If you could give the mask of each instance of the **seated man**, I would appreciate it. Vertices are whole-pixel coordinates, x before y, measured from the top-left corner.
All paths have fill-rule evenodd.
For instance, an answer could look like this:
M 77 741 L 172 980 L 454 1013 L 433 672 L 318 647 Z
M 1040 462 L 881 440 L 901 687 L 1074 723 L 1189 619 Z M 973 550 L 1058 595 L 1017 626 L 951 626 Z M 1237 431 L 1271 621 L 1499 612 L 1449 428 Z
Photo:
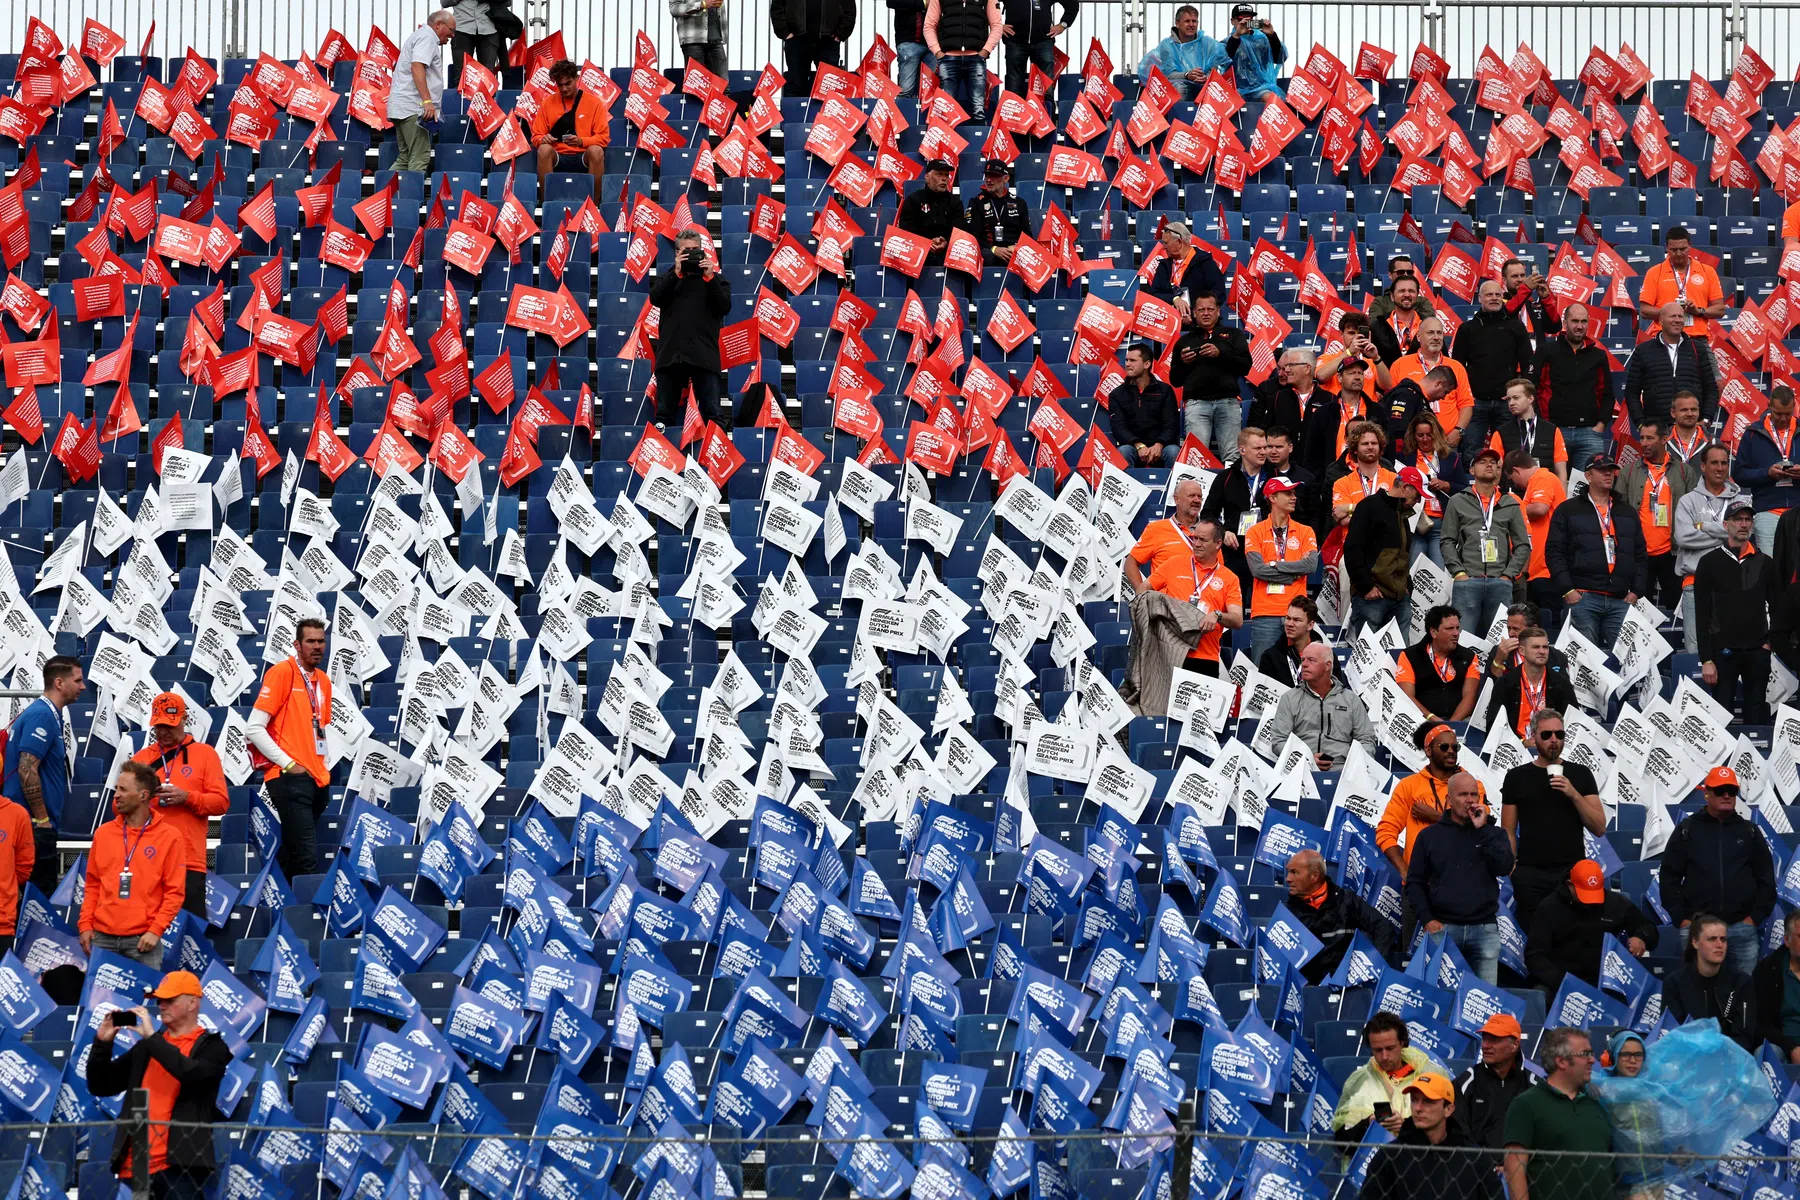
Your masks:
M 1446 604 L 1430 608 L 1425 621 L 1426 637 L 1402 650 L 1395 677 L 1401 691 L 1419 707 L 1426 723 L 1466 721 L 1473 712 L 1482 681 L 1475 651 L 1460 644 L 1461 620 L 1457 609 Z
M 1301 970 L 1309 985 L 1318 985 L 1337 968 L 1358 930 L 1366 933 L 1385 957 L 1392 951 L 1393 926 L 1364 900 L 1330 880 L 1321 854 L 1309 848 L 1293 855 L 1286 864 L 1287 906 L 1297 920 L 1325 945 Z
M 610 112 L 595 96 L 579 89 L 579 70 L 573 62 L 563 59 L 552 66 L 549 73 L 557 91 L 543 99 L 532 121 L 531 144 L 536 148 L 539 184 L 553 172 L 586 170 L 594 178 L 596 190 L 604 173 L 605 149 L 610 139 Z
M 1268 719 L 1274 744 L 1279 749 L 1293 733 L 1313 752 L 1316 769 L 1329 771 L 1342 765 L 1352 741 L 1360 742 L 1372 755 L 1377 749 L 1377 738 L 1364 706 L 1333 674 L 1334 656 L 1330 647 L 1316 641 L 1300 653 L 1300 682 L 1283 696 Z
M 1364 1028 L 1364 1042 L 1371 1055 L 1370 1061 L 1352 1072 L 1341 1089 L 1340 1102 L 1332 1117 L 1332 1129 L 1342 1142 L 1360 1142 L 1371 1121 L 1377 1121 L 1389 1132 L 1397 1135 L 1412 1113 L 1406 1088 L 1423 1073 L 1430 1072 L 1447 1078 L 1449 1073 L 1423 1051 L 1410 1046 L 1410 1032 L 1400 1016 L 1386 1011 L 1374 1013 Z
M 1569 972 L 1590 984 L 1598 983 L 1605 934 L 1612 934 L 1635 956 L 1641 956 L 1658 941 L 1657 924 L 1621 893 L 1607 890 L 1602 869 L 1594 860 L 1584 859 L 1572 867 L 1568 880 L 1537 907 L 1530 926 L 1525 951 L 1525 962 L 1532 981 L 1554 995 Z

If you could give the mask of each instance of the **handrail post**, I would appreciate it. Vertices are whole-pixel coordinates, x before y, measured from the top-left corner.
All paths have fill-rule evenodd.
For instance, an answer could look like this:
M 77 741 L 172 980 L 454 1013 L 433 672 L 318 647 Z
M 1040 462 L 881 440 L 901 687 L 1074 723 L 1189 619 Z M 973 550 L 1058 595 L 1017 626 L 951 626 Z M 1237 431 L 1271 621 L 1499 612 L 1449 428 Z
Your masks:
M 133 1200 L 149 1200 L 150 1192 L 149 1093 L 138 1087 L 125 1093 L 121 1116 L 126 1123 L 129 1160 L 132 1172 L 131 1187 Z

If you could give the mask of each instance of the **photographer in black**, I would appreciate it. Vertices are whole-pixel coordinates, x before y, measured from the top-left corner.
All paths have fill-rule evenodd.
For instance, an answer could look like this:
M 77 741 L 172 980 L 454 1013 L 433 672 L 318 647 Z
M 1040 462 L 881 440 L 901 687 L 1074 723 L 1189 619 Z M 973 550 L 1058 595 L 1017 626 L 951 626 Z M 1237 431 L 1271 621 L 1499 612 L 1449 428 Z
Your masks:
M 730 284 L 705 257 L 700 228 L 691 226 L 677 234 L 675 269 L 659 275 L 650 292 L 650 301 L 660 310 L 659 336 L 654 346 L 658 423 L 679 427 L 683 417 L 685 392 L 690 383 L 703 420 L 718 421 L 721 390 L 719 338 L 722 323 L 732 310 Z

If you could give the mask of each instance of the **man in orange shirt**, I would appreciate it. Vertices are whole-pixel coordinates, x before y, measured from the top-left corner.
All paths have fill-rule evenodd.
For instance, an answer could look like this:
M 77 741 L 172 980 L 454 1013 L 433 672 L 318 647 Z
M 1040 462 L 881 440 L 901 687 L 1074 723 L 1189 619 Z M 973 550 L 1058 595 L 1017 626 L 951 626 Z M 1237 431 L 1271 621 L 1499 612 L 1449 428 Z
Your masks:
M 265 674 L 250 720 L 249 741 L 262 758 L 267 793 L 283 825 L 279 863 L 290 879 L 316 871 L 316 824 L 328 803 L 330 775 L 326 760 L 325 730 L 331 719 L 331 683 L 320 667 L 327 649 L 324 621 L 307 617 L 296 624 L 293 655 L 270 668 Z
M 1709 322 L 1723 316 L 1727 306 L 1717 274 L 1711 267 L 1692 258 L 1691 234 L 1683 225 L 1673 225 L 1664 236 L 1666 261 L 1651 266 L 1646 272 L 1640 289 L 1638 314 L 1654 328 L 1659 320 L 1662 307 L 1672 302 L 1679 303 L 1689 319 L 1684 332 L 1697 343 L 1706 370 L 1716 374 L 1709 341 L 1711 329 Z
M 595 96 L 579 89 L 579 69 L 572 61 L 561 60 L 551 66 L 549 75 L 557 90 L 540 100 L 540 105 L 532 120 L 531 144 L 536 148 L 539 180 L 543 181 L 553 172 L 585 167 L 593 178 L 596 192 L 604 172 L 606 147 L 610 139 L 610 112 Z
M 1448 783 L 1458 772 L 1460 745 L 1455 733 L 1447 723 L 1426 723 L 1418 728 L 1419 743 L 1428 757 L 1425 767 L 1404 779 L 1394 787 L 1376 830 L 1376 844 L 1400 877 L 1404 879 L 1419 832 L 1439 820 L 1449 806 Z
M 152 743 L 134 755 L 134 761 L 148 765 L 160 778 L 154 802 L 163 815 L 181 832 L 187 843 L 187 873 L 185 909 L 204 919 L 206 914 L 207 840 L 210 817 L 225 815 L 229 808 L 229 797 L 221 762 L 214 748 L 187 735 L 184 726 L 188 708 L 178 693 L 163 692 L 153 699 L 151 706 Z
M 1351 449 L 1350 470 L 1333 483 L 1331 496 L 1333 521 L 1340 526 L 1347 526 L 1355 508 L 1362 500 L 1384 491 L 1393 481 L 1396 473 L 1381 464 L 1382 451 L 1386 448 L 1386 438 L 1380 426 L 1370 421 L 1353 422 L 1345 433 L 1346 443 Z
M 181 910 L 186 894 L 186 838 L 151 803 L 160 782 L 154 771 L 139 762 L 125 762 L 115 783 L 112 803 L 118 818 L 101 825 L 94 835 L 87 862 L 86 887 L 79 922 L 79 940 L 84 952 L 91 954 L 95 947 L 127 956 L 153 969 L 160 968 L 164 951 L 162 937 Z
M 1462 363 L 1444 354 L 1445 331 L 1440 317 L 1424 317 L 1419 323 L 1419 350 L 1396 361 L 1390 370 L 1392 380 L 1414 379 L 1424 391 L 1426 373 L 1439 366 L 1448 366 L 1457 379 L 1454 389 L 1430 405 L 1439 422 L 1447 441 L 1452 448 L 1457 448 L 1474 415 L 1474 399 L 1466 369 Z
M 1194 532 L 1205 497 L 1205 490 L 1199 482 L 1191 478 L 1182 480 L 1175 485 L 1170 517 L 1149 524 L 1123 563 L 1123 575 L 1134 591 L 1144 590 L 1147 570 L 1150 576 L 1170 558 L 1178 559 L 1184 564 L 1191 559 Z
M 1527 598 L 1539 608 L 1541 621 L 1545 628 L 1554 629 L 1559 625 L 1563 605 L 1551 582 L 1545 554 L 1551 514 L 1567 497 L 1566 491 L 1554 472 L 1541 467 L 1533 456 L 1523 450 L 1514 452 L 1506 458 L 1504 478 L 1520 497 L 1524 509 L 1531 549 L 1527 578 Z
M 150 994 L 157 1002 L 161 1029 L 154 1028 L 143 1005 L 128 1010 L 136 1023 L 120 1027 L 105 1019 L 98 1024 L 86 1065 L 86 1085 L 95 1097 L 110 1097 L 139 1087 L 148 1093 L 150 1195 L 161 1200 L 199 1200 L 214 1172 L 213 1123 L 217 1121 L 218 1088 L 233 1056 L 222 1035 L 205 1029 L 198 1021 L 203 992 L 199 979 L 189 971 L 173 971 Z M 117 1179 L 130 1180 L 139 1164 L 131 1161 L 131 1129 L 122 1125 L 116 1133 L 109 1163 Z M 114 1041 L 120 1028 L 132 1028 L 139 1038 L 122 1056 L 114 1056 Z
M 24 806 L 0 797 L 0 956 L 13 948 L 15 938 L 20 897 L 24 885 L 31 877 L 36 860 L 35 842 L 31 818 Z
M 1319 563 L 1317 539 L 1313 530 L 1293 519 L 1300 486 L 1287 476 L 1276 476 L 1263 485 L 1271 516 L 1251 527 L 1242 539 L 1247 566 L 1252 579 L 1252 598 L 1250 614 L 1252 660 L 1260 662 L 1263 652 L 1283 640 L 1286 613 L 1294 598 L 1306 596 L 1307 580 Z
M 1214 677 L 1222 676 L 1220 649 L 1223 628 L 1238 629 L 1243 625 L 1242 592 L 1236 574 L 1223 564 L 1222 553 L 1224 526 L 1213 518 L 1200 518 L 1192 536 L 1192 556 L 1184 561 L 1172 556 L 1159 565 L 1148 580 L 1151 589 L 1194 604 L 1200 610 L 1202 634 L 1196 647 L 1187 657 L 1185 668 Z

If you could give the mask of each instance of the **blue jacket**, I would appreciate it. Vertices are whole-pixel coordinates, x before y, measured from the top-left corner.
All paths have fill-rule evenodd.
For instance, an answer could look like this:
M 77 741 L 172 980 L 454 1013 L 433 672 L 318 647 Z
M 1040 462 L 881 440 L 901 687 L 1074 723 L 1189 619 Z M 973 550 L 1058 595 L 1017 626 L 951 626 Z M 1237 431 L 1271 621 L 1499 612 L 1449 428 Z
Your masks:
M 1219 42 L 1204 33 L 1199 33 L 1193 41 L 1183 43 L 1172 36 L 1164 39 L 1144 55 L 1137 70 L 1140 78 L 1146 77 L 1151 66 L 1155 64 L 1171 81 L 1179 81 L 1189 70 L 1222 71 L 1230 65 L 1230 60 Z
M 1732 479 L 1748 493 L 1757 512 L 1793 507 L 1800 498 L 1800 483 L 1772 480 L 1767 470 L 1785 457 L 1769 434 L 1764 423 L 1760 422 L 1750 427 L 1742 434 L 1732 470 Z M 1800 449 L 1790 443 L 1790 450 Z
M 1286 61 L 1286 48 L 1259 29 L 1253 29 L 1245 36 L 1228 39 L 1225 49 L 1231 58 L 1240 95 L 1246 99 L 1260 99 L 1272 92 L 1275 97 L 1285 99 L 1285 94 L 1278 84 L 1280 65 Z

